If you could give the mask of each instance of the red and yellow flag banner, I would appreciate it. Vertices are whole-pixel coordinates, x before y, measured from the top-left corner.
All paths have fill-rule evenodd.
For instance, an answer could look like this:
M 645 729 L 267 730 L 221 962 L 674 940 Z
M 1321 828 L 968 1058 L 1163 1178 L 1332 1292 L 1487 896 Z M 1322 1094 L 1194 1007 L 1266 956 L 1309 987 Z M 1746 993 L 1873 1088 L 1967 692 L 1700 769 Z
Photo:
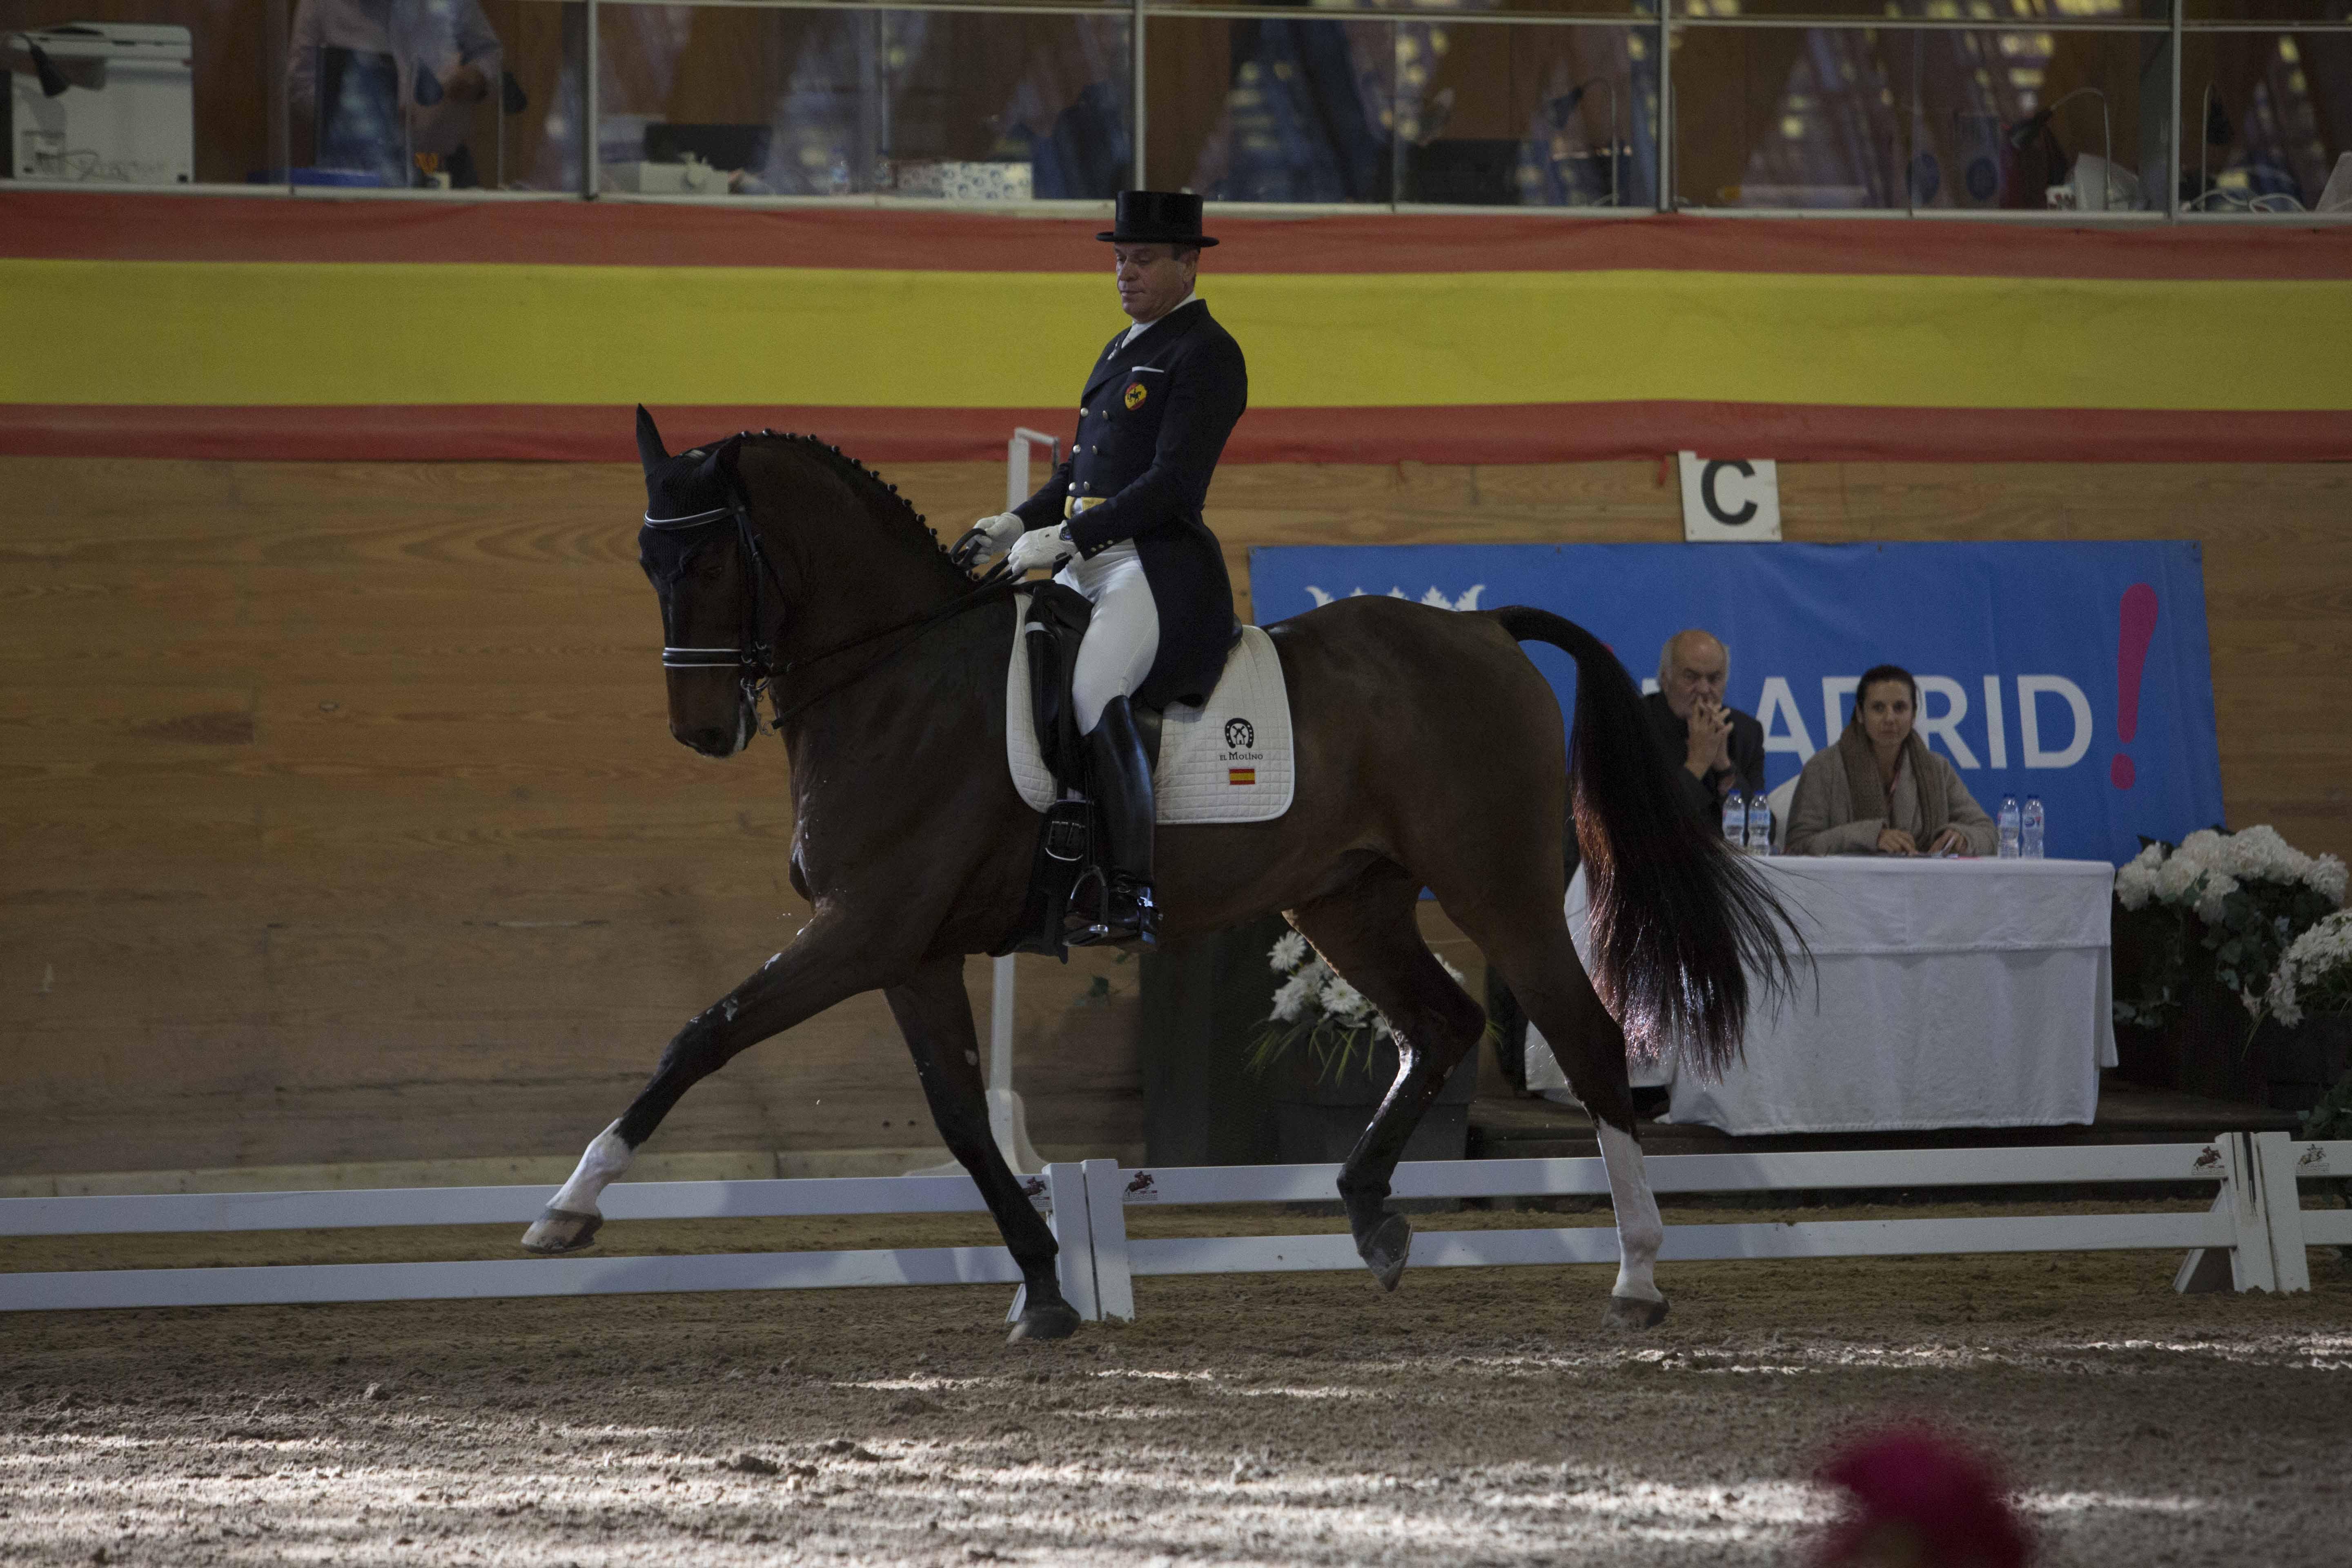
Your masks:
M 694 438 L 738 426 L 810 430 L 876 461 L 994 458 L 1015 423 L 1065 430 L 1087 368 L 1121 324 L 1097 220 L 830 207 L 753 208 L 573 200 L 448 202 L 14 191 L 0 205 L 0 452 L 274 458 L 625 458 L 635 402 Z M 1252 397 L 1228 460 L 1533 462 L 1649 456 L 1677 449 L 1788 458 L 2315 460 L 2352 458 L 2352 228 L 2147 225 L 2102 228 L 1937 220 L 1401 216 L 1293 218 L 1217 215 L 1200 290 L 1248 354 Z

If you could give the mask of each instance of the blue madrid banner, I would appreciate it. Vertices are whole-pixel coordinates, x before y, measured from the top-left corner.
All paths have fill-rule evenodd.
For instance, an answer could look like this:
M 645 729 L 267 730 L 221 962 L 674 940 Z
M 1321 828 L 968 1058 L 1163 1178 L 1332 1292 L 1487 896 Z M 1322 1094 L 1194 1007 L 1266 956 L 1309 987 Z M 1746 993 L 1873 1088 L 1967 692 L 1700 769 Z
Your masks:
M 1797 771 L 1850 720 L 1856 676 L 1881 661 L 1906 667 L 1920 681 L 1922 740 L 1952 760 L 1969 791 L 1990 814 L 2004 794 L 2043 798 L 2052 857 L 2126 860 L 2142 835 L 2173 840 L 2223 820 L 2200 547 L 2195 542 L 1304 546 L 1253 549 L 1250 584 L 1256 619 L 1265 625 L 1343 596 L 1378 593 L 1460 611 L 1530 604 L 1568 616 L 1606 640 L 1645 689 L 1654 689 L 1660 650 L 1675 630 L 1698 626 L 1730 648 L 1728 702 L 1763 722 L 1768 781 L 1782 820 Z M 1570 710 L 1574 664 L 1555 649 L 1528 646 Z

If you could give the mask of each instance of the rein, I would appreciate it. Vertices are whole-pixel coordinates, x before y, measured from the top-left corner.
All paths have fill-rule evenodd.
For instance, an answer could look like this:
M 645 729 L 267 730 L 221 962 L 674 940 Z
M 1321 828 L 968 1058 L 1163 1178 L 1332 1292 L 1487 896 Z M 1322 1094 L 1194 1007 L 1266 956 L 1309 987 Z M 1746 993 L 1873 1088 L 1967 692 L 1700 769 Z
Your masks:
M 774 726 L 780 726 L 822 699 L 838 691 L 873 673 L 919 641 L 921 632 L 999 597 L 1008 597 L 1017 584 L 1000 564 L 970 588 L 939 607 L 916 617 L 850 639 L 809 657 L 787 664 L 767 679 Z M 784 707 L 775 691 L 775 684 L 787 676 L 849 650 L 901 633 L 911 633 L 900 646 L 887 650 L 837 679 Z
M 811 655 L 776 667 L 772 646 L 761 637 L 763 575 L 781 595 L 783 585 L 751 525 L 748 509 L 740 499 L 726 506 L 682 517 L 656 519 L 647 512 L 644 525 L 663 531 L 682 531 L 735 522 L 739 545 L 753 563 L 738 647 L 664 646 L 663 665 L 666 669 L 737 668 L 748 671 L 740 683 L 755 713 L 763 692 L 769 698 L 773 729 L 821 700 L 865 678 L 918 642 L 923 631 L 1010 593 L 1018 584 L 1002 563 L 954 599 L 919 616 L 852 637 Z M 776 688 L 783 679 L 866 645 L 908 632 L 915 635 L 839 679 L 785 706 Z

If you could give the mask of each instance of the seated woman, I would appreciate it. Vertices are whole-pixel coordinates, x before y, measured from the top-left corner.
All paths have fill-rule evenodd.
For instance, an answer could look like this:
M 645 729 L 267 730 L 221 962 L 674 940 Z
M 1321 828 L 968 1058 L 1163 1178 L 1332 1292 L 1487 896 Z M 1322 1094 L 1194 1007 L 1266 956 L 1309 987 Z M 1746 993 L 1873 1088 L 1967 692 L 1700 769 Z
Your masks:
M 1791 799 L 1785 847 L 1787 854 L 1990 855 L 1997 847 L 1998 827 L 1971 797 L 1948 759 L 1930 752 L 1914 732 L 1918 694 L 1915 678 L 1898 667 L 1882 664 L 1862 676 L 1853 720 L 1833 746 L 1815 754 L 1803 767 Z

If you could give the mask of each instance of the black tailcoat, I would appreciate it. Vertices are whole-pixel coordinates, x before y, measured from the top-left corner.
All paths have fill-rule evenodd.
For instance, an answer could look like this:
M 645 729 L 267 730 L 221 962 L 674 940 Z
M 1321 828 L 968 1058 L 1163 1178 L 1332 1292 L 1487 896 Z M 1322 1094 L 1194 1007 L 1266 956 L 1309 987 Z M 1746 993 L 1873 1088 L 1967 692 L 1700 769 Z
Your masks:
M 1197 300 L 1157 321 L 1129 342 L 1114 337 L 1085 383 L 1072 451 L 1042 489 L 1014 510 L 1030 530 L 1061 523 L 1069 500 L 1103 501 L 1068 518 L 1070 535 L 1088 560 L 1121 541 L 1132 540 L 1155 599 L 1160 637 L 1152 669 L 1135 698 L 1139 706 L 1162 708 L 1174 701 L 1202 701 L 1213 689 L 1238 630 L 1230 583 L 1218 545 L 1202 518 L 1204 497 L 1225 442 L 1246 405 L 1246 367 L 1239 346 Z

